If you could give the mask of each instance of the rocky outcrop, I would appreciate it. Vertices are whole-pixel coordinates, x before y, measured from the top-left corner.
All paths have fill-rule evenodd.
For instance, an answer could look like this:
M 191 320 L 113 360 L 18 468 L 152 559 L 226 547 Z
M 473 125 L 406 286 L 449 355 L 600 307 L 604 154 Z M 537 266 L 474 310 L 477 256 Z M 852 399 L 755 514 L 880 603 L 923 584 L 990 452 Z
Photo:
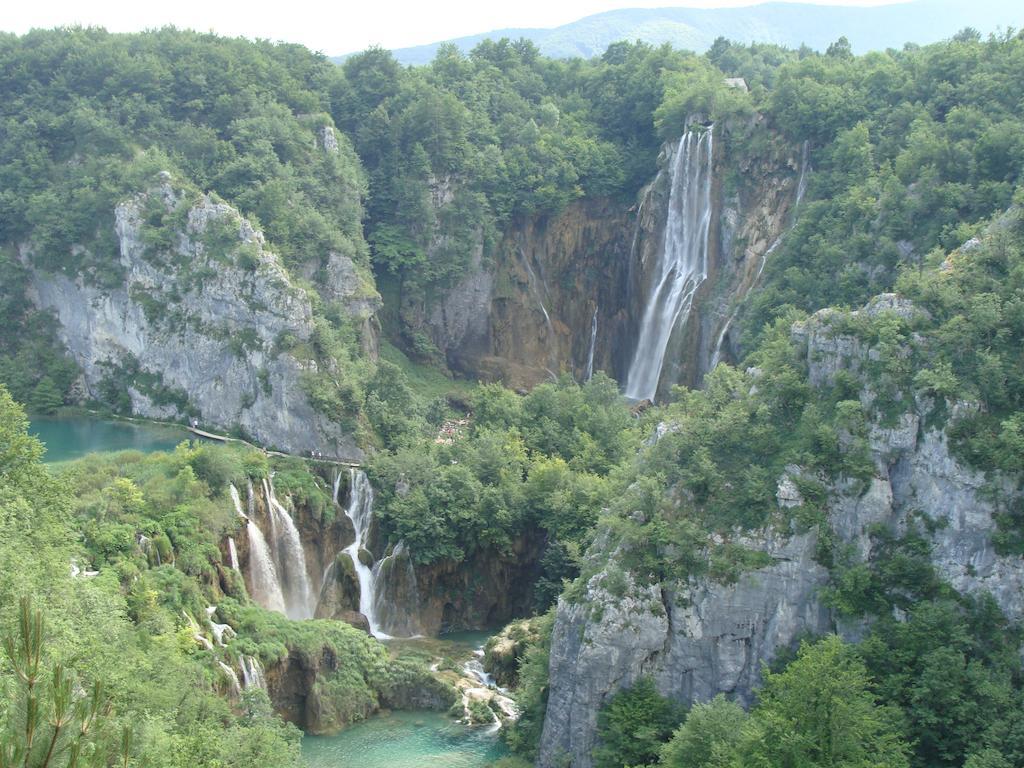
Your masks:
M 483 629 L 501 625 L 516 617 L 529 614 L 532 604 L 532 585 L 536 582 L 542 548 L 532 537 L 523 537 L 515 542 L 508 552 L 480 551 L 463 561 L 444 560 L 424 565 L 413 565 L 408 552 L 401 545 L 382 560 L 377 585 L 377 618 L 386 631 L 397 636 L 423 635 L 430 637 L 449 632 Z
M 400 709 L 446 711 L 460 699 L 455 688 L 417 663 L 401 660 L 342 658 L 329 643 L 313 650 L 290 649 L 282 659 L 266 666 L 266 689 L 277 714 L 309 734 L 328 734 L 336 732 L 350 724 L 361 721 L 382 709 Z M 357 682 L 359 677 L 367 678 L 364 683 Z
M 538 644 L 541 640 L 541 627 L 542 617 L 531 617 L 533 618 L 514 621 L 504 627 L 500 633 L 491 637 L 487 642 L 484 649 L 483 667 L 486 672 L 492 675 L 498 685 L 508 688 L 515 687 L 519 677 L 519 668 L 525 653 L 530 646 Z
M 589 768 L 596 739 L 597 715 L 604 701 L 619 688 L 630 686 L 643 676 L 652 676 L 659 692 L 686 703 L 707 700 L 722 692 L 747 702 L 760 679 L 761 666 L 807 631 L 826 631 L 829 617 L 817 599 L 817 591 L 826 581 L 828 572 L 813 560 L 816 544 L 813 534 L 790 537 L 765 534 L 759 545 L 773 561 L 767 567 L 741 575 L 735 584 L 720 584 L 704 578 L 669 586 L 639 584 L 631 574 L 625 574 L 625 589 L 608 589 L 606 572 L 598 573 L 588 581 L 583 598 L 577 602 L 560 599 L 551 644 L 549 695 L 538 760 L 538 766 L 561 766 L 568 757 L 573 768 Z
M 467 274 L 446 293 L 423 300 L 404 297 L 401 320 L 409 333 L 425 333 L 453 371 L 475 378 L 502 381 L 515 388 L 527 388 L 561 373 L 570 373 L 580 380 L 586 378 L 592 330 L 596 326 L 596 343 L 592 369 L 612 372 L 622 364 L 617 355 L 625 339 L 627 264 L 633 225 L 629 206 L 606 198 L 576 201 L 555 215 L 537 215 L 520 218 L 508 228 L 491 252 L 485 252 L 482 240 L 475 246 Z
M 327 455 L 357 460 L 362 456 L 351 435 L 316 411 L 305 393 L 304 377 L 335 364 L 309 352 L 315 325 L 311 298 L 293 281 L 277 256 L 266 249 L 263 235 L 227 204 L 176 187 L 164 173 L 158 186 L 118 205 L 115 212 L 120 284 L 106 288 L 78 275 L 52 274 L 33 268 L 30 297 L 41 309 L 52 310 L 60 321 L 60 338 L 82 371 L 82 384 L 87 397 L 108 402 L 119 399 L 136 414 L 161 419 L 198 418 L 203 424 L 222 430 L 238 429 L 262 444 L 297 454 L 317 450 Z M 365 319 L 375 307 L 365 280 L 352 265 L 337 257 L 331 289 L 356 318 Z M 22 259 L 32 268 L 32 244 L 21 246 Z
M 724 693 L 747 704 L 759 681 L 760 668 L 804 635 L 835 631 L 857 641 L 866 623 L 830 614 L 821 601 L 821 588 L 829 584 L 830 572 L 816 561 L 816 534 L 769 530 L 741 537 L 743 546 L 768 556 L 768 565 L 743 573 L 733 585 L 700 578 L 683 583 L 647 585 L 619 569 L 615 544 L 599 536 L 589 556 L 598 566 L 577 600 L 560 599 L 551 644 L 549 695 L 538 765 L 589 768 L 596 737 L 596 716 L 607 697 L 643 676 L 651 676 L 660 692 L 688 705 Z M 992 542 L 1001 505 L 1019 503 L 1018 483 L 1012 478 L 988 477 L 964 465 L 951 453 L 945 427 L 970 404 L 950 404 L 945 420 L 937 418 L 932 401 L 919 398 L 895 419 L 880 413 L 868 427 L 868 442 L 875 475 L 868 482 L 839 479 L 830 485 L 826 511 L 831 537 L 863 562 L 875 556 L 873 533 L 880 525 L 898 536 L 912 529 L 930 543 L 930 559 L 939 576 L 963 594 L 989 593 L 1012 621 L 1024 618 L 1024 557 L 998 555 Z M 869 409 L 876 399 L 870 371 L 883 354 L 868 340 L 840 330 L 857 324 L 829 309 L 793 327 L 793 340 L 806 356 L 808 377 L 817 386 L 825 386 L 842 370 L 861 380 L 861 402 Z M 790 465 L 778 480 L 776 497 L 783 521 L 806 503 L 799 489 L 800 467 Z M 870 318 L 886 312 L 912 322 L 921 312 L 896 295 L 882 295 L 859 312 Z
M 894 419 L 878 414 L 869 428 L 869 444 L 876 475 L 861 493 L 855 484 L 841 484 L 833 489 L 829 520 L 839 540 L 852 545 L 864 560 L 872 557 L 871 527 L 882 524 L 898 537 L 912 528 L 929 540 L 931 561 L 940 577 L 964 594 L 990 593 L 1004 613 L 1013 620 L 1024 619 L 1024 557 L 998 555 L 993 544 L 997 516 L 1006 505 L 1018 503 L 1020 496 L 1018 478 L 990 475 L 972 469 L 951 454 L 946 428 L 974 405 L 962 402 L 945 404 L 943 419 L 936 416 L 936 404 L 928 397 L 916 396 L 911 407 Z M 861 315 L 871 318 L 886 313 L 909 322 L 926 315 L 906 300 L 892 293 L 873 298 L 863 309 L 851 313 L 823 310 L 793 328 L 793 340 L 805 351 L 809 379 L 816 387 L 831 383 L 839 371 L 845 371 L 861 380 L 861 402 L 869 411 L 877 399 L 870 369 L 888 353 L 852 333 L 840 330 Z M 896 354 L 909 355 L 910 349 L 902 349 Z

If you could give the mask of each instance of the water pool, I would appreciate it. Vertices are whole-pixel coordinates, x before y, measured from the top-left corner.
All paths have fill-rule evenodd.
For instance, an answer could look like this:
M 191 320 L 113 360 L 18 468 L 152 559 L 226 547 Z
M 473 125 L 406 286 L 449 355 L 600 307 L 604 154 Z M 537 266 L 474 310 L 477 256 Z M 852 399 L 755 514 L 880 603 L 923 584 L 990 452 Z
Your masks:
M 302 754 L 305 764 L 310 768 L 438 768 L 484 768 L 508 752 L 491 727 L 470 727 L 455 723 L 443 714 L 430 712 L 394 712 L 376 716 L 346 729 L 335 736 L 305 736 L 302 741 Z
M 183 428 L 79 416 L 57 417 L 40 417 L 30 418 L 29 433 L 39 438 L 46 446 L 44 461 L 50 463 L 74 460 L 94 452 L 133 450 L 148 452 L 173 450 L 178 443 L 189 438 L 190 434 Z

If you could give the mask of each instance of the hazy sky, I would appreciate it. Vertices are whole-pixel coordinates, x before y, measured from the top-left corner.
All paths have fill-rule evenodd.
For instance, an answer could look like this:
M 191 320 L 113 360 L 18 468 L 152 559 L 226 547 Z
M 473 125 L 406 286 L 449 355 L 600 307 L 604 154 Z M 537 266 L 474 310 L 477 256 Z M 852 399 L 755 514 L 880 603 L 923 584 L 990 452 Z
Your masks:
M 507 27 L 550 27 L 566 23 L 592 13 L 624 7 L 661 7 L 673 5 L 671 0 L 518 0 L 495 2 L 487 0 L 435 0 L 431 2 L 411 2 L 407 0 L 361 0 L 327 3 L 322 0 L 270 0 L 263 2 L 228 0 L 172 0 L 160 3 L 145 0 L 6 0 L 0 19 L 0 30 L 22 33 L 34 27 L 49 27 L 76 24 L 102 26 L 112 31 L 135 31 L 169 24 L 227 35 L 297 42 L 331 55 L 360 50 L 374 44 L 393 49 Z M 692 7 L 744 6 L 754 4 L 751 0 L 693 0 L 678 5 Z M 821 4 L 842 5 L 883 5 L 893 0 L 804 0 Z

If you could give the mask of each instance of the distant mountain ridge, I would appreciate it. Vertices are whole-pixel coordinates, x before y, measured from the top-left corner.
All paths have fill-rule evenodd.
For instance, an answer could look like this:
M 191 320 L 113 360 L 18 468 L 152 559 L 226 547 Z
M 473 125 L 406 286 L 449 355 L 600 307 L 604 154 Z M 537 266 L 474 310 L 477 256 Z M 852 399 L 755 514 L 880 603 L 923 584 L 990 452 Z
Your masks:
M 671 43 L 674 47 L 704 52 L 719 35 L 741 43 L 773 43 L 794 48 L 804 44 L 821 51 L 842 35 L 847 37 L 856 53 L 902 47 L 906 42 L 925 44 L 947 38 L 968 25 L 986 34 L 1008 26 L 1019 28 L 1024 24 L 1024 7 L 1019 0 L 913 0 L 903 3 L 871 7 L 814 5 L 805 3 L 770 2 L 746 7 L 710 9 L 674 7 L 643 9 L 622 9 L 600 13 L 554 28 L 508 28 L 392 51 L 402 64 L 413 65 L 429 64 L 442 42 L 453 42 L 466 53 L 484 39 L 525 38 L 534 42 L 546 56 L 562 58 L 598 56 L 609 44 L 621 40 L 641 40 L 654 44 Z M 339 62 L 348 56 L 335 57 Z

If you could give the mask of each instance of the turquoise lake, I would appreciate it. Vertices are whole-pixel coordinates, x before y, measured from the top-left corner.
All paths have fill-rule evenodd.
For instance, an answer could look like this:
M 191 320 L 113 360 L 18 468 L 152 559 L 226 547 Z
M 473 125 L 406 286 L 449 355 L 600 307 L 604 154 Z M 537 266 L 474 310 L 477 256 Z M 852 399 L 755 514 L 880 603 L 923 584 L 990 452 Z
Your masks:
M 191 434 L 184 428 L 78 416 L 64 417 L 31 417 L 29 432 L 39 438 L 46 446 L 44 461 L 51 463 L 78 459 L 89 453 L 129 450 L 148 452 L 173 450 L 178 443 L 189 438 Z
M 302 741 L 302 755 L 308 768 L 484 768 L 508 752 L 490 727 L 471 727 L 457 724 L 443 714 L 427 712 L 395 712 L 380 715 L 348 728 L 334 736 L 305 736 Z

